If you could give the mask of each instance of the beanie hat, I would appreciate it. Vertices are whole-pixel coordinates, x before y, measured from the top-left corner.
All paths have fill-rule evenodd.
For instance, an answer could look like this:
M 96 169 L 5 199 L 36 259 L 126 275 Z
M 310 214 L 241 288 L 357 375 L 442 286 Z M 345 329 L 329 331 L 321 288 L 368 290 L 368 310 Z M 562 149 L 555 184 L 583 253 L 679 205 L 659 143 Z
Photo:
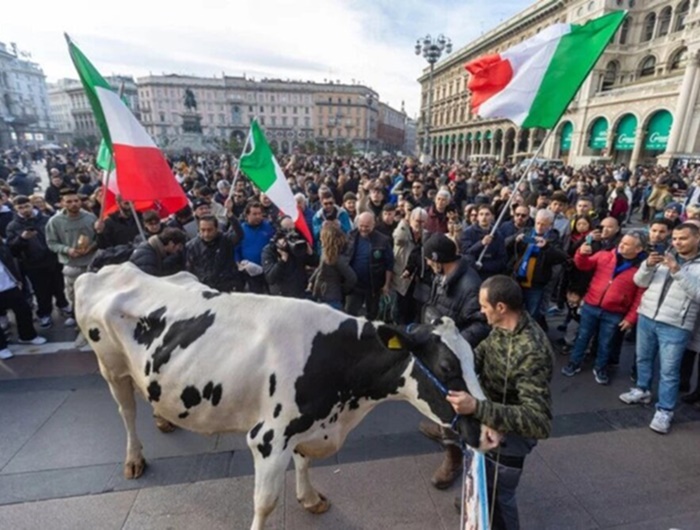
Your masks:
M 450 263 L 459 259 L 455 243 L 444 234 L 440 233 L 435 233 L 429 237 L 424 246 L 424 254 L 426 258 L 439 263 Z
M 682 213 L 683 208 L 680 202 L 671 202 L 666 205 L 666 206 L 664 210 L 668 210 L 671 209 L 675 210 L 679 215 Z

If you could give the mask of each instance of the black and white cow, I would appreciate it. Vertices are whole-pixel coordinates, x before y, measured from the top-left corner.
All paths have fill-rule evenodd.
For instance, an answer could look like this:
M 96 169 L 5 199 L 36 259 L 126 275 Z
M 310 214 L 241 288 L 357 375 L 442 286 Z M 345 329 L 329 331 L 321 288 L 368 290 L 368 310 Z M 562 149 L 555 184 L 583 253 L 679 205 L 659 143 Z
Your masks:
M 293 458 L 296 467 L 297 497 L 306 510 L 319 514 L 327 510 L 330 503 L 312 487 L 308 474 L 309 458 L 325 458 L 339 450 L 348 434 L 381 400 L 405 399 L 428 417 L 448 427 L 456 416 L 443 394 L 444 390 L 467 390 L 484 399 L 473 370 L 473 353 L 450 319 L 442 319 L 433 326 L 418 326 L 410 332 L 352 316 L 312 302 L 247 294 L 223 294 L 213 291 L 185 272 L 162 279 L 147 275 L 129 263 L 82 275 L 76 282 L 76 318 L 97 356 L 100 369 L 117 403 L 127 431 L 125 478 L 138 478 L 146 466 L 135 425 L 135 390 L 151 403 L 156 414 L 183 428 L 206 434 L 235 431 L 244 432 L 255 462 L 255 512 L 252 529 L 261 529 L 276 503 L 288 463 Z M 456 427 L 477 446 L 479 438 L 478 427 L 459 417 Z

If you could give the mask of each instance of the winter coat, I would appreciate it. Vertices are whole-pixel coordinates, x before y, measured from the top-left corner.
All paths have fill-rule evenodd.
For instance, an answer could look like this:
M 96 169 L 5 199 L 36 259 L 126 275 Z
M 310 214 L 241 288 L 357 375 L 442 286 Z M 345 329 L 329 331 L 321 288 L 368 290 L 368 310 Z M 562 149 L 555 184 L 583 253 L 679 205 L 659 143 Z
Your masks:
M 184 270 L 185 266 L 183 253 L 172 254 L 170 255 L 166 254 L 158 236 L 154 235 L 149 238 L 148 241 L 140 243 L 134 250 L 129 260 L 132 263 L 144 272 L 151 275 L 159 277 L 171 275 Z
M 119 212 L 115 212 L 107 217 L 104 221 L 104 230 L 96 235 L 97 244 L 99 249 L 104 249 L 115 246 L 128 244 L 132 243 L 137 235 L 139 235 L 139 230 L 132 213 L 125 217 Z
M 579 249 L 574 256 L 574 262 L 577 268 L 583 271 L 594 271 L 592 278 L 583 301 L 588 305 L 598 307 L 608 312 L 625 315 L 623 319 L 631 324 L 635 324 L 637 320 L 637 310 L 645 289 L 637 286 L 634 281 L 634 276 L 646 255 L 642 254 L 632 262 L 632 266 L 614 276 L 614 272 L 617 266 L 622 263 L 622 259 L 616 250 L 603 251 L 590 255 L 582 255 Z
M 682 264 L 680 270 L 673 275 L 664 263 L 650 268 L 644 260 L 634 277 L 634 281 L 637 286 L 647 289 L 642 298 L 638 309 L 638 313 L 650 319 L 687 330 L 693 331 L 700 307 L 700 254 L 693 259 Z M 664 294 L 666 281 L 668 286 Z
M 262 265 L 262 252 L 264 248 L 271 240 L 275 233 L 275 229 L 269 221 L 263 220 L 261 224 L 256 226 L 250 226 L 247 222 L 241 223 L 243 238 L 236 247 L 235 251 L 236 261 L 239 262 L 245 260 L 249 261 L 258 265 Z
M 430 298 L 424 309 L 422 319 L 424 323 L 429 323 L 438 318 L 445 316 L 454 320 L 461 334 L 469 343 L 473 347 L 477 346 L 489 333 L 489 326 L 480 310 L 479 297 L 479 291 L 481 284 L 481 279 L 473 266 L 473 261 L 467 258 L 461 258 L 456 269 L 448 276 L 436 276 L 433 282 Z
M 446 212 L 439 213 L 434 204 L 428 208 L 428 218 L 424 226 L 425 229 L 432 233 L 447 233 L 448 229 L 447 224 L 448 220 Z
M 326 303 L 337 302 L 342 303 L 344 294 L 351 292 L 357 280 L 357 276 L 349 264 L 347 258 L 341 256 L 334 265 L 322 262 L 312 275 L 309 281 L 311 288 L 313 299 L 317 301 Z
M 413 277 L 405 278 L 402 277 L 403 272 L 407 269 L 412 252 L 423 243 L 415 240 L 408 221 L 402 220 L 394 231 L 393 236 L 394 267 L 393 271 L 392 288 L 397 291 L 400 295 L 404 296 L 408 293 Z M 428 232 L 423 230 L 423 238 L 427 237 Z
M 386 282 L 386 271 L 393 271 L 394 263 L 394 258 L 391 239 L 380 233 L 375 230 L 369 234 L 371 249 L 370 262 L 369 266 L 370 270 L 370 290 L 375 293 L 379 292 Z M 358 229 L 353 229 L 348 236 L 348 242 L 343 254 L 351 264 L 354 257 L 358 238 L 360 237 Z
M 546 235 L 547 244 L 541 249 L 536 261 L 532 281 L 532 287 L 543 287 L 551 280 L 552 267 L 564 263 L 569 257 L 559 244 L 559 235 L 556 230 L 550 229 Z M 525 228 L 520 231 L 506 242 L 506 247 L 508 252 L 514 259 L 514 271 L 517 272 L 526 252 L 528 244 L 525 240 L 521 241 L 516 241 L 517 235 L 522 233 L 528 236 L 534 236 L 534 229 Z
M 507 262 L 507 255 L 504 239 L 500 233 L 496 231 L 492 242 L 487 248 L 482 260 L 482 266 L 479 270 L 479 274 L 483 279 L 503 272 Z M 484 248 L 481 241 L 485 236 L 490 234 L 490 229 L 484 229 L 475 224 L 473 224 L 462 231 L 460 242 L 461 254 L 472 256 L 476 262 Z
M 265 278 L 270 289 L 270 294 L 288 297 L 301 298 L 305 298 L 305 293 L 307 285 L 307 276 L 305 268 L 306 265 L 312 266 L 315 260 L 315 256 L 306 254 L 304 256 L 298 257 L 290 253 L 287 261 L 282 261 L 279 256 L 275 239 L 274 239 L 263 249 L 262 256 L 262 265 Z
M 33 270 L 56 267 L 58 262 L 56 254 L 49 249 L 46 239 L 46 228 L 49 218 L 41 213 L 26 219 L 17 214 L 7 228 L 7 243 L 14 256 L 18 259 L 23 270 Z M 36 236 L 24 240 L 20 235 L 26 230 L 36 230 Z
M 231 231 L 224 233 L 219 233 L 211 242 L 204 242 L 199 236 L 189 241 L 186 246 L 186 269 L 197 277 L 199 281 L 214 289 L 225 292 L 230 292 L 236 290 L 241 290 L 243 281 L 234 258 L 234 248 L 238 240 L 236 232 Z
M 21 195 L 28 196 L 33 195 L 37 179 L 29 176 L 25 173 L 21 172 L 16 172 L 9 177 L 8 182 L 14 195 Z

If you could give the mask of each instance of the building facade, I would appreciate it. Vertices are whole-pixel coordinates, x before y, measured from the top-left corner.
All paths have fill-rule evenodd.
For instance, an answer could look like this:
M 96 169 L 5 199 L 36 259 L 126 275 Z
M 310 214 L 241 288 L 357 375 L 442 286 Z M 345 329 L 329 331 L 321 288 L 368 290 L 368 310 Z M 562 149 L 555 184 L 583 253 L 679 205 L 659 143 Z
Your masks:
M 406 121 L 407 117 L 404 110 L 398 110 L 394 109 L 387 104 L 380 102 L 378 112 L 378 128 L 377 132 L 378 150 L 382 152 L 396 153 L 403 150 L 405 142 Z
M 13 42 L 9 47 L 0 41 L 0 148 L 6 148 L 12 145 L 31 145 L 44 142 L 52 137 L 52 132 L 46 81 L 42 69 L 35 63 L 31 61 L 28 53 L 19 51 Z
M 51 118 L 55 133 L 55 141 L 60 144 L 77 143 L 83 143 L 88 146 L 94 146 L 98 144 L 101 137 L 101 133 L 95 121 L 93 113 L 80 81 L 73 79 L 62 79 L 49 86 L 48 95 Z M 137 86 L 132 76 L 111 76 L 105 78 L 115 91 L 121 91 L 122 97 L 133 112 L 139 117 L 138 111 L 139 107 Z
M 365 86 L 334 83 L 318 83 L 272 79 L 255 80 L 242 77 L 207 78 L 172 75 L 138 78 L 138 87 L 142 121 L 148 132 L 160 145 L 165 146 L 183 132 L 185 122 L 195 116 L 200 121 L 202 134 L 210 140 L 243 142 L 251 122 L 256 116 L 263 128 L 273 149 L 286 154 L 301 149 L 310 149 L 337 150 L 343 146 L 357 150 L 377 148 L 378 116 L 378 94 Z M 192 93 L 197 108 L 185 106 L 185 97 L 188 90 Z
M 540 149 L 540 156 L 563 159 L 574 165 L 582 165 L 598 158 L 631 165 L 667 163 L 680 158 L 690 158 L 700 152 L 700 125 L 698 60 L 700 47 L 700 17 L 697 0 L 541 0 L 435 65 L 432 109 L 428 112 L 429 75 L 427 69 L 419 80 L 422 87 L 421 117 L 419 127 L 419 143 L 425 151 L 438 158 L 463 160 L 476 155 L 489 156 L 505 161 L 516 161 L 532 155 Z M 507 120 L 480 119 L 470 111 L 470 95 L 466 87 L 468 77 L 464 64 L 480 56 L 501 52 L 556 22 L 582 23 L 618 9 L 628 9 L 627 17 L 556 127 L 550 134 L 540 129 L 519 129 Z

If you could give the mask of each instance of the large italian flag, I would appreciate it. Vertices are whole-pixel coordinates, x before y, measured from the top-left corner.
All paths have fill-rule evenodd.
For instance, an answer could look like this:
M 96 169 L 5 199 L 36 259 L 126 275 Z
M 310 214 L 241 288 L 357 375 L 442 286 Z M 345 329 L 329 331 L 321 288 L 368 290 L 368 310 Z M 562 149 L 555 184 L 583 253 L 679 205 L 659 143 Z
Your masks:
M 265 193 L 276 206 L 280 209 L 282 213 L 292 218 L 298 231 L 311 243 L 313 242 L 309 229 L 283 172 L 272 152 L 266 139 L 256 120 L 254 120 L 251 125 L 247 143 L 250 147 L 240 156 L 239 169 L 246 174 L 261 191 Z
M 66 35 L 70 56 L 77 71 L 94 114 L 95 120 L 102 134 L 106 150 L 112 154 L 117 176 L 114 181 L 114 187 L 123 199 L 139 203 L 151 202 L 157 205 L 162 215 L 174 213 L 185 207 L 188 203 L 185 193 L 175 179 L 163 155 L 154 142 L 119 96 L 83 54 Z
M 470 74 L 467 87 L 472 91 L 471 107 L 482 118 L 507 118 L 522 128 L 532 127 L 551 128 L 555 126 L 626 16 L 626 11 L 617 11 L 589 21 L 583 25 L 560 23 L 549 26 L 534 36 L 499 54 L 487 55 L 464 65 Z

